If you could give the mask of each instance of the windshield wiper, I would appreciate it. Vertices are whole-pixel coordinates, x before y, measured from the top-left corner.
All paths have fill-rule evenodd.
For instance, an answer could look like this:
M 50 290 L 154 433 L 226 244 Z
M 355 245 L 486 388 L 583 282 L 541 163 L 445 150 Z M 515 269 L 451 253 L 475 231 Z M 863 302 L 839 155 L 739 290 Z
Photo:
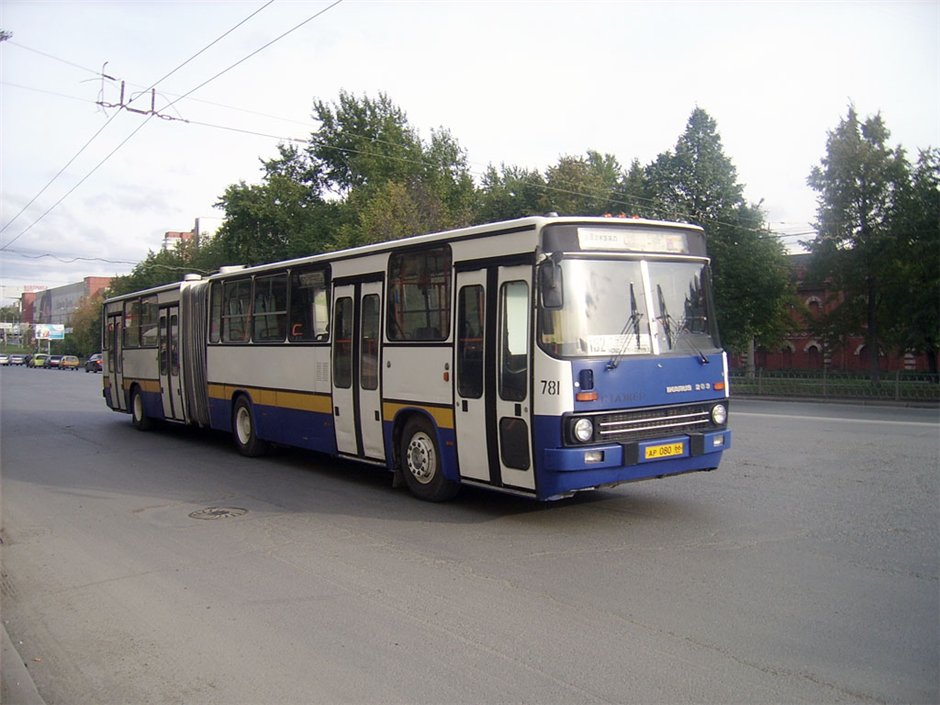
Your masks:
M 669 315 L 664 295 L 662 291 L 662 287 L 658 283 L 657 288 L 657 293 L 660 311 L 661 315 L 656 319 L 661 322 L 666 336 L 666 341 L 670 350 L 674 349 L 674 342 L 678 344 L 678 339 L 683 331 L 689 332 L 687 326 L 687 318 L 684 318 L 677 322 Z M 692 342 L 691 335 L 687 335 L 684 343 L 693 350 L 700 364 L 710 364 L 709 358 Z
M 643 315 L 638 309 L 635 295 L 634 282 L 629 284 L 631 313 L 620 332 L 621 343 L 617 353 L 606 363 L 606 369 L 611 370 L 616 369 L 624 355 L 629 343 L 628 332 L 632 325 L 636 338 L 636 346 L 639 350 L 641 345 L 640 320 Z

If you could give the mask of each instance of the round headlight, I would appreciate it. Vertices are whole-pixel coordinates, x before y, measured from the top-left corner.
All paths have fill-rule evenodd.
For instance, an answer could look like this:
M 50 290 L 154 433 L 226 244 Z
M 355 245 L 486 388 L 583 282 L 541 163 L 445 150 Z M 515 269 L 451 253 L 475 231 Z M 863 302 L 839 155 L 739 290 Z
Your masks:
M 722 404 L 716 404 L 711 411 L 711 418 L 714 424 L 719 425 L 724 425 L 727 420 L 727 408 Z
M 594 431 L 593 426 L 593 422 L 588 418 L 580 418 L 575 423 L 573 427 L 573 434 L 576 440 L 580 442 L 585 443 L 593 439 L 593 435 Z

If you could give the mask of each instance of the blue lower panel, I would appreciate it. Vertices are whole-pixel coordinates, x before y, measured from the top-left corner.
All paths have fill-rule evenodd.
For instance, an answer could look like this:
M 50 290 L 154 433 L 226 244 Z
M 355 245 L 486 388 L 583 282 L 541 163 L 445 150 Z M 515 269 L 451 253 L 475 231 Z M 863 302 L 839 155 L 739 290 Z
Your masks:
M 332 454 L 336 453 L 335 434 L 331 415 L 307 411 L 257 404 L 253 404 L 254 420 L 260 438 L 272 442 Z M 231 432 L 232 404 L 229 400 L 209 399 L 210 425 L 214 429 Z
M 647 440 L 631 444 L 612 444 L 584 447 L 552 447 L 548 444 L 543 444 L 538 471 L 538 495 L 541 500 L 570 494 L 575 491 L 622 483 L 716 468 L 719 464 L 723 453 L 731 445 L 731 433 L 728 429 L 713 432 Z

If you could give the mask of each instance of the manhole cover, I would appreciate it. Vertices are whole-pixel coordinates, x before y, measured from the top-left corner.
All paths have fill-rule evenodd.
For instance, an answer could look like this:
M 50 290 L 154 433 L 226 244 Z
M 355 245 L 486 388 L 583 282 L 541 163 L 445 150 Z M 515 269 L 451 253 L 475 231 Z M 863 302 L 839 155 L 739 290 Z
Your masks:
M 243 508 L 231 507 L 208 507 L 189 514 L 190 517 L 195 519 L 210 520 L 229 518 L 236 517 L 246 514 L 248 510 Z

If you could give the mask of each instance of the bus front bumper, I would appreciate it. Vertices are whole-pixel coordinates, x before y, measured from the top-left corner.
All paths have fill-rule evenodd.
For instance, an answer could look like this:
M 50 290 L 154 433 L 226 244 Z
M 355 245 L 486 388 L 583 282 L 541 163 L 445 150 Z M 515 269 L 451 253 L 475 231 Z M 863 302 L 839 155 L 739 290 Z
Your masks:
M 721 453 L 731 446 L 731 430 L 723 430 L 653 439 L 629 443 L 545 449 L 545 469 L 550 472 L 580 472 L 628 468 L 641 471 L 635 479 L 700 469 L 709 469 L 716 466 Z

